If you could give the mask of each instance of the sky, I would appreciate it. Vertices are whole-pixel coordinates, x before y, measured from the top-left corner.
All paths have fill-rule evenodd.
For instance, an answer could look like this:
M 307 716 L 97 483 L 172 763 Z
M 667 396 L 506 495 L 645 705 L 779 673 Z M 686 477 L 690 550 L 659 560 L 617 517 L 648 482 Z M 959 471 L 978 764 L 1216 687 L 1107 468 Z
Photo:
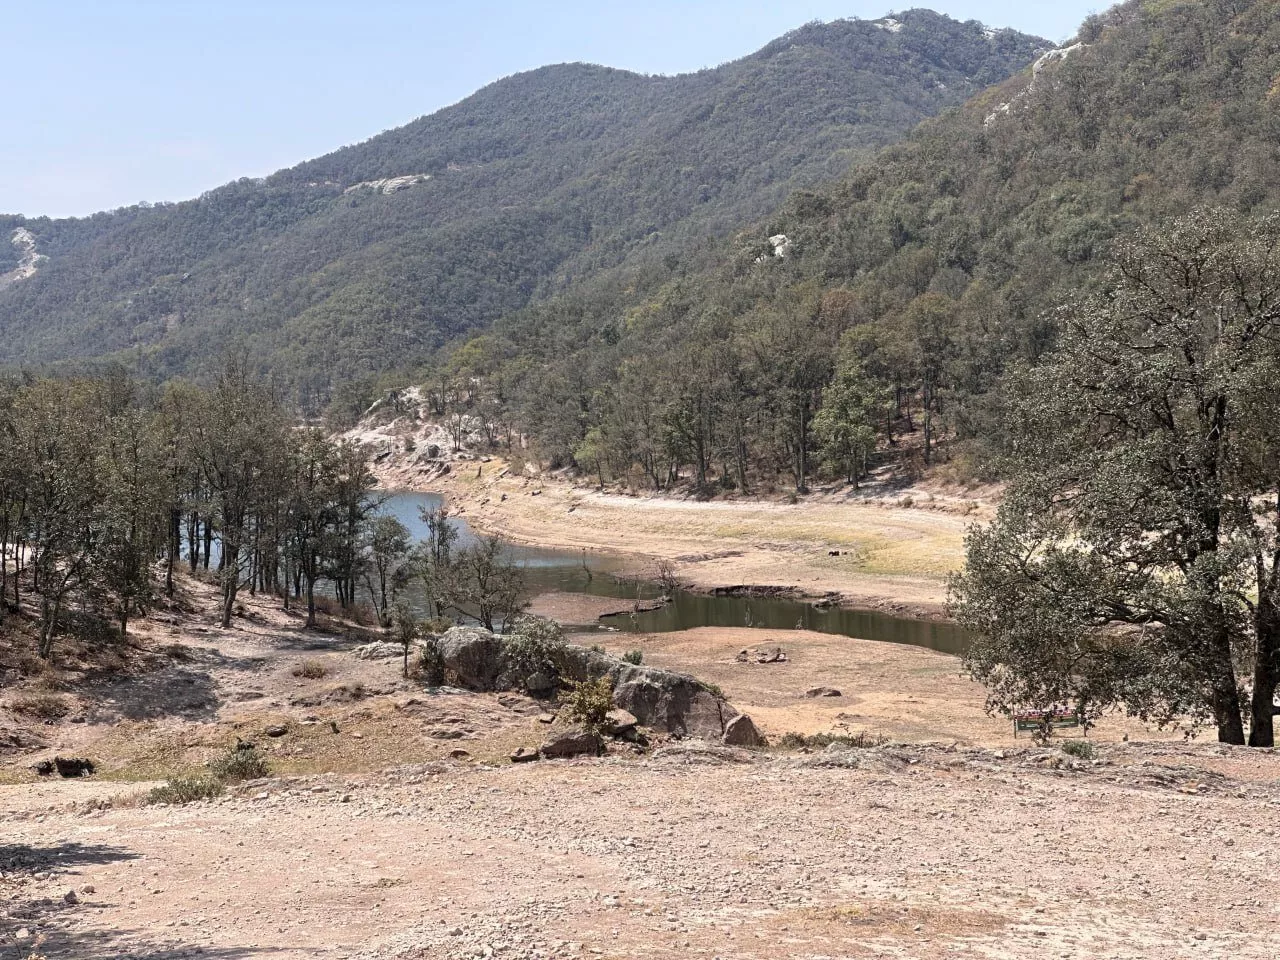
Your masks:
M 342 0 L 59 0 L 0 0 L 0 212 L 72 217 L 145 201 L 182 200 L 239 177 L 259 176 L 366 138 L 457 101 L 495 79 L 549 63 L 587 61 L 648 73 L 681 73 L 737 59 L 807 21 L 856 17 L 873 20 L 893 10 L 925 5 L 955 17 L 1015 28 L 1056 41 L 1068 39 L 1085 16 L 1102 8 L 1095 0 L 915 0 L 709 0 Z

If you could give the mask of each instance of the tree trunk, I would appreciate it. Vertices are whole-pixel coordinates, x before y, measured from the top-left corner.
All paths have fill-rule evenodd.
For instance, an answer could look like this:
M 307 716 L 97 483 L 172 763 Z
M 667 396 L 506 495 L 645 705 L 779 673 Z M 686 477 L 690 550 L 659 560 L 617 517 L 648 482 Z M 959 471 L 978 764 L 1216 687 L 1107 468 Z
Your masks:
M 1257 649 L 1255 655 L 1253 685 L 1248 745 L 1255 747 L 1274 747 L 1274 729 L 1273 724 L 1275 691 L 1280 677 L 1278 650 L 1280 646 L 1280 612 L 1276 609 L 1274 600 L 1265 592 L 1259 597 L 1255 619 Z

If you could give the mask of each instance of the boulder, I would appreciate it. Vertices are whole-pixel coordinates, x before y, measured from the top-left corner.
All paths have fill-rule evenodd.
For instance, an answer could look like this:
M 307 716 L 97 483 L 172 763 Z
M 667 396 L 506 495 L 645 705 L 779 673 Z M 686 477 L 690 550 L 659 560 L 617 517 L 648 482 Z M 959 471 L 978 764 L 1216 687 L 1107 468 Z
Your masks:
M 630 664 L 602 652 L 568 644 L 553 652 L 548 668 L 531 674 L 520 670 L 507 651 L 505 639 L 479 627 L 453 627 L 437 641 L 446 672 L 456 677 L 460 687 L 482 691 L 522 689 L 532 694 L 546 695 L 558 688 L 560 680 L 581 682 L 607 676 L 614 684 L 613 706 L 630 714 L 638 725 L 662 732 L 720 741 L 728 723 L 739 713 L 722 698 L 692 677 L 651 667 Z
M 528 750 L 522 746 L 515 751 L 510 757 L 512 763 L 523 763 L 535 761 L 539 759 L 539 753 L 535 750 Z
M 722 742 L 727 746 L 748 747 L 760 747 L 766 745 L 766 741 L 760 733 L 749 716 L 745 714 L 739 714 L 726 724 Z
M 598 756 L 604 746 L 598 734 L 575 728 L 554 736 L 542 745 L 539 752 L 544 759 L 566 758 L 582 755 Z
M 532 674 L 525 679 L 525 687 L 529 695 L 536 698 L 548 698 L 558 690 L 558 684 L 555 678 L 543 672 L 539 671 Z
M 503 639 L 482 628 L 474 627 L 452 627 L 436 641 L 447 672 L 454 674 L 459 684 L 468 689 L 486 691 L 498 689 L 498 681 L 505 669 L 507 660 Z
M 367 660 L 377 660 L 403 657 L 403 647 L 399 644 L 382 641 L 376 641 L 356 647 L 352 650 L 352 654 L 356 659 Z
M 74 758 L 54 757 L 54 765 L 58 774 L 65 778 L 71 778 L 89 775 L 95 773 L 95 765 L 91 760 L 83 758 Z
M 608 732 L 613 736 L 624 737 L 634 732 L 638 722 L 637 718 L 627 710 L 616 708 L 608 712 L 607 716 Z
M 809 698 L 837 698 L 842 696 L 841 691 L 830 687 L 816 687 L 808 690 L 805 695 Z

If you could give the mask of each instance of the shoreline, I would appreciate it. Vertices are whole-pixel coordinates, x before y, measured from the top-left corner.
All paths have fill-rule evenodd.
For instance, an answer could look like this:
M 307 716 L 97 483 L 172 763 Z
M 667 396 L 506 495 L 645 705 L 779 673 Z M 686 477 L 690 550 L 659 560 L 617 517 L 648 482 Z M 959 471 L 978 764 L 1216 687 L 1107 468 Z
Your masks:
M 513 474 L 504 459 L 488 456 L 451 462 L 446 469 L 418 467 L 392 455 L 378 464 L 375 472 L 384 490 L 438 495 L 479 534 L 495 535 L 524 546 L 591 554 L 617 566 L 604 572 L 658 580 L 657 564 L 666 562 L 683 589 L 701 595 L 758 595 L 930 622 L 951 622 L 945 611 L 946 577 L 962 563 L 964 528 L 984 513 L 982 501 L 966 501 L 914 489 L 888 497 L 811 496 L 792 503 L 760 499 L 699 501 L 651 496 L 630 496 L 587 489 L 555 476 Z

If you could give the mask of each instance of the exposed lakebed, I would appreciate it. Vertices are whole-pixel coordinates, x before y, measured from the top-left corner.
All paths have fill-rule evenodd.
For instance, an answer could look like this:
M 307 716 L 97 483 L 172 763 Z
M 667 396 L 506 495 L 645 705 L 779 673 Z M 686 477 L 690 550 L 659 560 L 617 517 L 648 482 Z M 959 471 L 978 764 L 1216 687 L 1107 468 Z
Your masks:
M 955 624 L 896 616 L 879 612 L 817 606 L 810 602 L 775 596 L 713 595 L 678 590 L 666 605 L 633 613 L 629 609 L 635 602 L 655 599 L 662 591 L 657 583 L 622 576 L 623 561 L 614 557 L 513 544 L 509 548 L 512 556 L 525 567 L 527 583 L 533 595 L 557 592 L 618 599 L 624 612 L 584 626 L 638 633 L 663 633 L 709 626 L 757 628 L 779 630 L 802 629 L 863 639 L 915 645 L 950 654 L 961 654 L 969 643 L 966 633 Z M 399 493 L 390 495 L 381 509 L 402 521 L 416 540 L 428 534 L 419 512 L 425 507 L 439 506 L 443 499 L 435 494 Z M 453 517 L 462 547 L 477 539 L 462 517 Z M 424 599 L 411 590 L 410 601 Z

